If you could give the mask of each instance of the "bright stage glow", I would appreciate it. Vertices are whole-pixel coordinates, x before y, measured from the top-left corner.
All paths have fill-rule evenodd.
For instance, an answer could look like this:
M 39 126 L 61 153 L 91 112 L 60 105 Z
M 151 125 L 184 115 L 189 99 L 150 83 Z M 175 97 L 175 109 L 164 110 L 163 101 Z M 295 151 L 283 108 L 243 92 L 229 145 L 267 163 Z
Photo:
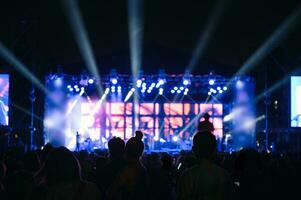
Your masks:
M 223 88 L 224 91 L 227 91 L 228 88 L 225 86 Z

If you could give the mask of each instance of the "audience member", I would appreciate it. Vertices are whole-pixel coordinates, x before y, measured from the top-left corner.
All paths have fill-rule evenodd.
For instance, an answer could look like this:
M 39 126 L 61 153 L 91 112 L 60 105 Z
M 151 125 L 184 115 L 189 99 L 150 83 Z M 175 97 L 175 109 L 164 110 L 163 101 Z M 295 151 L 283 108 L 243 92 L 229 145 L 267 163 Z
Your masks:
M 215 136 L 208 131 L 204 132 L 199 132 L 194 136 L 193 141 L 193 151 L 198 159 L 198 164 L 195 166 L 185 171 L 179 180 L 177 190 L 178 199 L 182 200 L 187 199 L 231 199 L 232 185 L 231 179 L 229 174 L 223 169 L 219 167 L 212 162 L 216 152 L 216 141 Z
M 148 199 L 148 179 L 146 170 L 142 164 L 141 165 L 140 158 L 143 153 L 144 147 L 143 142 L 133 137 L 127 141 L 125 148 L 125 153 L 126 165 L 118 176 L 113 183 L 108 192 L 108 199 L 131 199 L 135 200 L 142 199 Z

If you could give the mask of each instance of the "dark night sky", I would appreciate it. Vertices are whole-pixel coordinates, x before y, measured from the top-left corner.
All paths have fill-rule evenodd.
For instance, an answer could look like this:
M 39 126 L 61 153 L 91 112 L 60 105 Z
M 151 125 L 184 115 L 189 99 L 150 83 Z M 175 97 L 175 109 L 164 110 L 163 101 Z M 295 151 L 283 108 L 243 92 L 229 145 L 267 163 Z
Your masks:
M 84 68 L 84 64 L 65 16 L 60 1 L 56 0 L 40 1 L 28 0 L 30 1 L 8 1 L 1 4 L 1 17 L 0 40 L 6 45 L 14 50 L 18 57 L 30 62 L 26 56 L 31 57 L 30 49 L 34 49 L 36 62 L 46 67 L 55 69 L 57 65 L 62 65 L 63 70 L 73 72 L 74 69 L 80 70 Z M 146 0 L 144 4 L 144 19 L 143 62 L 142 70 L 146 73 L 156 73 L 161 67 L 169 73 L 183 73 L 190 59 L 198 38 L 204 29 L 211 11 L 216 4 L 213 0 L 192 1 Z M 243 63 L 269 36 L 286 16 L 296 8 L 299 1 L 295 0 L 284 1 L 258 0 L 245 1 L 237 0 L 228 0 L 225 11 L 206 51 L 194 73 L 201 74 L 212 70 L 217 73 L 230 75 L 234 73 Z M 123 0 L 118 1 L 114 0 L 107 1 L 93 0 L 80 0 L 79 4 L 95 55 L 101 72 L 108 73 L 112 67 L 123 73 L 130 73 L 129 45 L 128 38 L 127 2 Z M 300 27 L 296 29 L 273 53 L 281 63 L 298 63 L 301 44 L 299 36 L 301 32 Z
M 0 11 L 0 40 L 42 80 L 45 74 L 56 70 L 59 64 L 64 72 L 71 73 L 81 73 L 85 66 L 62 8 L 61 0 L 12 0 L 1 2 Z M 235 73 L 247 59 L 273 32 L 286 17 L 300 4 L 300 0 L 227 0 L 227 5 L 205 53 L 194 70 L 193 74 L 206 74 L 210 71 L 229 77 Z M 159 69 L 163 69 L 168 73 L 183 73 L 190 60 L 193 50 L 196 46 L 199 35 L 203 33 L 211 11 L 216 4 L 217 0 L 144 0 L 144 25 L 142 69 L 146 74 L 158 73 Z M 128 32 L 127 0 L 79 0 L 79 4 L 100 72 L 107 75 L 113 67 L 121 73 L 131 73 Z M 272 53 L 249 73 L 255 77 L 257 94 L 264 90 L 264 66 L 268 66 L 269 86 L 283 77 L 283 72 L 288 72 L 301 64 L 301 31 L 301 21 L 294 29 L 293 33 L 288 36 Z M 8 72 L 12 74 L 11 93 L 11 102 L 15 102 L 29 109 L 30 105 L 28 94 L 30 90 L 30 84 L 17 73 L 6 63 L 0 59 L 0 72 Z M 23 123 L 21 117 L 13 111 L 18 123 Z M 37 114 L 42 113 L 42 106 L 38 106 Z M 36 104 L 44 102 L 41 95 Z M 287 111 L 286 102 L 282 109 Z M 288 91 L 285 86 L 283 91 Z M 282 94 L 281 90 L 277 95 Z M 285 97 L 286 93 L 283 98 L 287 102 Z

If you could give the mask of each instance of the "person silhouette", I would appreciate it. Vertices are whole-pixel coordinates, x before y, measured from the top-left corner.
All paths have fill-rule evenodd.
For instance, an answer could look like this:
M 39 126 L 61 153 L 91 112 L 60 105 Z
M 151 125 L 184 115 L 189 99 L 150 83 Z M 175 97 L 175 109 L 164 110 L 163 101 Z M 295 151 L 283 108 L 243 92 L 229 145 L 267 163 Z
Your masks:
M 135 138 L 141 141 L 142 141 L 143 137 L 143 135 L 142 131 L 138 130 L 135 132 Z
M 212 123 L 209 121 L 210 117 L 211 116 L 207 113 L 205 113 L 203 117 L 204 117 L 204 121 L 199 122 L 197 129 L 200 132 L 204 131 L 208 131 L 212 133 L 213 133 L 214 129 L 214 127 L 213 123 Z
M 215 136 L 209 131 L 203 132 L 197 132 L 193 139 L 193 145 L 192 150 L 198 161 L 196 165 L 188 169 L 183 173 L 178 182 L 177 187 L 177 200 L 196 199 L 200 199 L 225 200 L 232 199 L 233 195 L 233 184 L 230 176 L 227 171 L 214 164 L 213 160 L 215 156 L 217 149 L 217 145 Z

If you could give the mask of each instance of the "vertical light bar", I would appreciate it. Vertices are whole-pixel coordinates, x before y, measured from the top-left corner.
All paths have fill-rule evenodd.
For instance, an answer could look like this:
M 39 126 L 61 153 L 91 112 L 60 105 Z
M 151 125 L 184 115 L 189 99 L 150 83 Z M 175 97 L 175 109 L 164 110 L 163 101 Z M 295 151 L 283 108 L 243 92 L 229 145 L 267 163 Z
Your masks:
M 63 5 L 72 30 L 74 34 L 75 38 L 81 54 L 88 69 L 90 73 L 94 78 L 100 82 L 100 76 L 98 70 L 97 64 L 96 63 L 91 45 L 89 39 L 88 35 L 86 31 L 82 17 L 80 11 L 78 7 L 77 0 L 64 0 Z M 97 89 L 100 97 L 103 93 L 103 90 L 100 84 L 96 84 Z
M 129 0 L 128 3 L 128 29 L 129 33 L 130 53 L 131 66 L 132 72 L 133 80 L 133 86 L 135 90 L 137 90 L 136 81 L 138 80 L 139 72 L 139 68 L 141 67 L 142 63 L 142 51 L 143 29 L 143 11 L 142 13 L 143 7 L 142 0 Z M 138 92 L 134 92 L 134 123 L 135 121 L 134 129 L 137 129 L 138 127 L 136 122 L 138 121 L 138 115 L 139 109 L 135 109 L 139 106 L 139 99 Z

